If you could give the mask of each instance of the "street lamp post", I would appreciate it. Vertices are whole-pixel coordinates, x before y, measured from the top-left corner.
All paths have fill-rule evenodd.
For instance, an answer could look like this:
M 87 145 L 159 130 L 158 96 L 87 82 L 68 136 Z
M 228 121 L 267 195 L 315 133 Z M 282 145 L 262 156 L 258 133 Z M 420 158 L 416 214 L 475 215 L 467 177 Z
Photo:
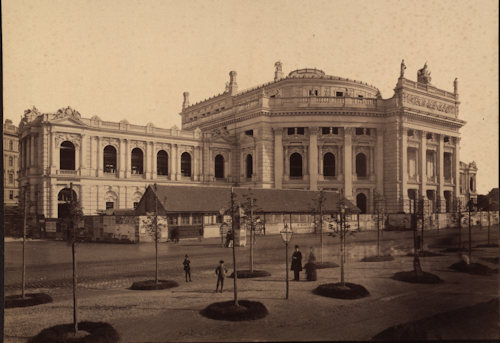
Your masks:
M 288 272 L 289 274 L 288 267 L 288 244 L 292 237 L 293 233 L 293 231 L 289 228 L 287 223 L 286 222 L 282 231 L 280 231 L 280 232 L 282 240 L 285 242 L 285 250 L 286 254 L 285 258 L 286 264 L 286 299 L 290 298 L 289 297 L 289 279 Z
M 345 204 L 341 202 L 340 207 L 340 232 L 341 238 L 340 247 L 341 251 L 340 255 L 341 259 L 341 287 L 345 287 L 344 272 L 344 262 L 345 264 L 344 256 L 345 258 L 344 254 L 345 246 L 344 248 L 345 236 Z

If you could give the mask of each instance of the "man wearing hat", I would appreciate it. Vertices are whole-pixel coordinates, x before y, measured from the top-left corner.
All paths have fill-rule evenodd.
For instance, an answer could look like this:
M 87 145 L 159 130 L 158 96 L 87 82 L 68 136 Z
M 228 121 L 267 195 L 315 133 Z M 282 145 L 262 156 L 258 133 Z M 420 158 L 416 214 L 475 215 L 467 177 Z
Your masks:
M 299 281 L 300 277 L 299 273 L 302 269 L 302 255 L 300 251 L 299 250 L 299 246 L 295 244 L 295 251 L 292 256 L 291 268 L 294 272 L 294 281 Z
M 217 280 L 216 291 L 214 292 L 217 292 L 220 284 L 220 293 L 224 292 L 223 291 L 223 285 L 226 273 L 227 273 L 227 270 L 224 265 L 224 261 L 222 260 L 220 260 L 219 265 L 215 270 L 215 272 L 217 276 Z

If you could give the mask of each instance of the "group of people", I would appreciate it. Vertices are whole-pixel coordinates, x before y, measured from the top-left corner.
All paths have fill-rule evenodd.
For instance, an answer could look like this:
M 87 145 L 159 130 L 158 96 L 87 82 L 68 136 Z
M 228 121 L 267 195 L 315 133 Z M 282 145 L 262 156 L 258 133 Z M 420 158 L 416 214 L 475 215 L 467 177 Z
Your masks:
M 295 250 L 292 256 L 291 270 L 295 271 L 294 272 L 294 281 L 300 281 L 300 273 L 303 269 L 302 264 L 302 254 L 299 249 L 299 245 L 295 245 Z M 308 262 L 303 266 L 306 271 L 306 277 L 307 281 L 317 281 L 316 264 L 315 265 L 316 260 L 315 256 L 313 252 L 313 248 L 311 247 L 308 259 Z M 222 293 L 224 284 L 224 279 L 226 278 L 227 270 L 224 264 L 224 260 L 220 260 L 218 265 L 215 270 L 215 273 L 217 277 L 217 281 L 215 293 L 219 292 L 219 285 L 220 287 L 220 293 Z M 191 269 L 189 257 L 186 253 L 183 263 L 185 275 L 185 282 L 191 282 Z
M 294 281 L 300 281 L 300 273 L 303 269 L 302 264 L 302 254 L 299 249 L 299 245 L 295 245 L 295 251 L 292 256 L 291 270 L 295 271 L 294 272 Z M 308 259 L 308 262 L 303 266 L 306 271 L 306 277 L 307 281 L 317 281 L 316 263 L 315 265 L 316 260 L 315 256 L 313 252 L 313 248 L 311 247 Z

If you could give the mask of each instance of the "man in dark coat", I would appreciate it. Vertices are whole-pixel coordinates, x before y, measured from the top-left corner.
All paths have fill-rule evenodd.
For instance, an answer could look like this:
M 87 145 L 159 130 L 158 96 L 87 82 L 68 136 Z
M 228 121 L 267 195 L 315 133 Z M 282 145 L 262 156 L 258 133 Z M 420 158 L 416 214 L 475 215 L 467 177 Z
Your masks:
M 219 284 L 221 289 L 220 292 L 221 294 L 223 291 L 223 287 L 224 281 L 227 271 L 227 270 L 224 265 L 224 261 L 222 259 L 219 263 L 219 265 L 216 269 L 215 272 L 217 276 L 217 283 L 215 292 L 218 292 Z
M 188 278 L 190 283 L 192 281 L 191 278 L 190 265 L 190 261 L 187 254 L 185 255 L 185 259 L 183 262 L 184 269 L 185 273 L 185 278 L 187 283 L 188 282 Z
M 295 244 L 295 251 L 292 256 L 291 270 L 295 271 L 294 272 L 294 281 L 299 281 L 300 277 L 299 273 L 302 269 L 302 255 L 300 251 L 299 250 L 299 246 Z

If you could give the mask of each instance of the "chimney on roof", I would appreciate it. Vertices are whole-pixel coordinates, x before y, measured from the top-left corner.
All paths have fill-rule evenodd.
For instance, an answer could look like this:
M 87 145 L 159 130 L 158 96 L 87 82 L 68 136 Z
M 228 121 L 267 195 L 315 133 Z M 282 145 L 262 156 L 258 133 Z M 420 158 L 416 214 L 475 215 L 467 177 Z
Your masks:
M 182 110 L 183 110 L 189 106 L 190 105 L 189 102 L 189 92 L 184 92 L 183 95 L 184 98 L 182 106 Z
M 229 87 L 229 93 L 232 95 L 236 93 L 238 89 L 238 84 L 237 86 L 236 78 L 237 74 L 236 71 L 230 71 L 229 74 L 230 78 Z
M 278 81 L 278 80 L 283 78 L 282 65 L 281 61 L 276 61 L 274 67 L 275 65 L 275 72 L 274 81 Z

